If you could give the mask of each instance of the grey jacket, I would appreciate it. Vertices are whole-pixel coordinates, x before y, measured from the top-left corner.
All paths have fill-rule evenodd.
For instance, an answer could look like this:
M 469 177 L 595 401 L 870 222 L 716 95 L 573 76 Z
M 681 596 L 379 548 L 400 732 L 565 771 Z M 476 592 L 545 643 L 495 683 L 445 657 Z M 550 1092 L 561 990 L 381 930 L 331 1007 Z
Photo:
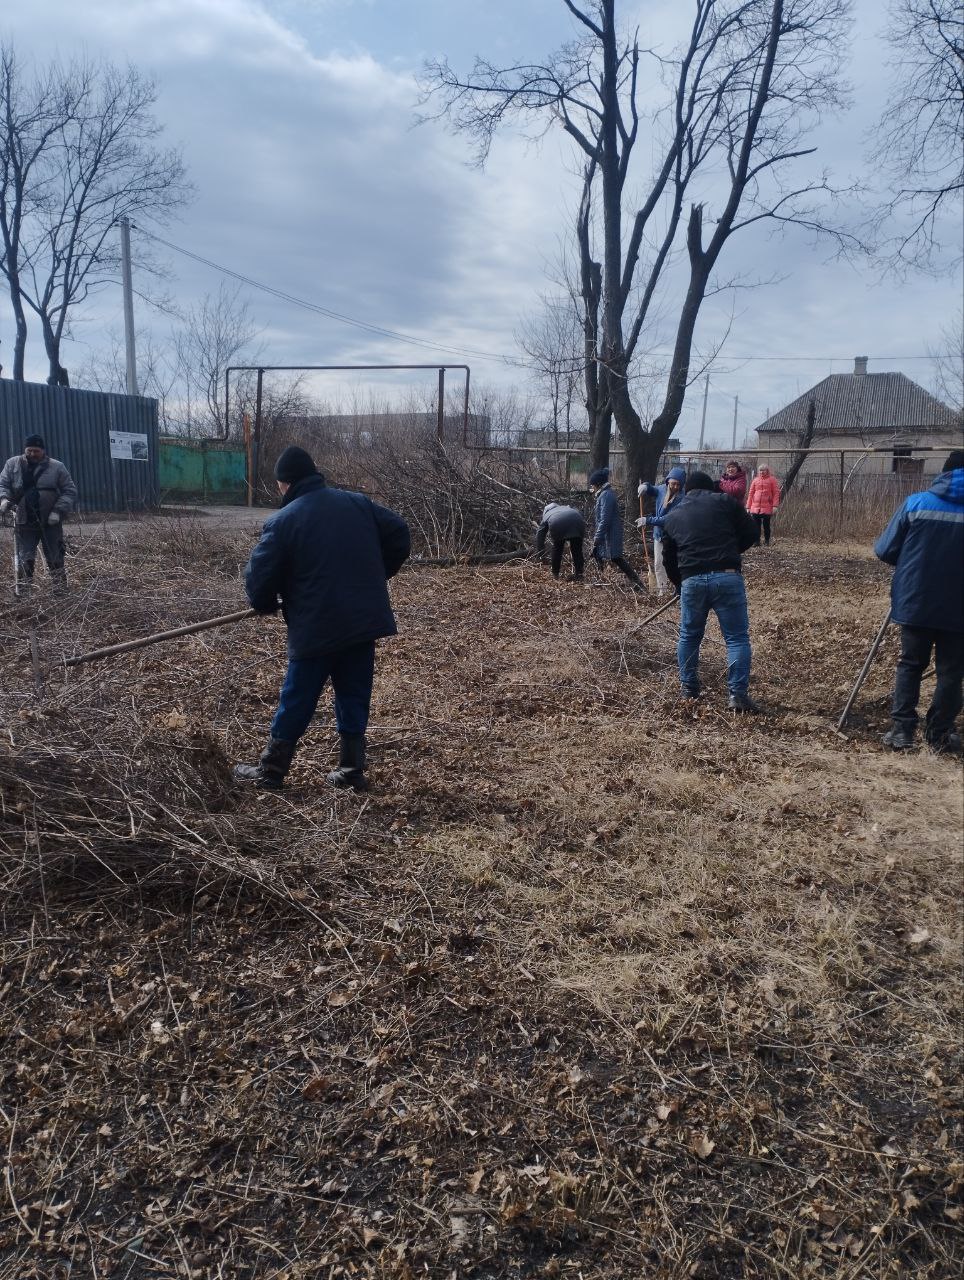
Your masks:
M 0 499 L 6 498 L 16 509 L 16 522 L 19 526 L 45 524 L 51 512 L 55 510 L 63 517 L 74 509 L 77 498 L 77 489 L 64 464 L 48 456 L 35 466 L 34 474 L 37 502 L 36 508 L 29 498 L 33 487 L 27 488 L 24 482 L 28 464 L 22 454 L 7 460 L 0 472 Z
M 578 510 L 571 506 L 550 502 L 544 508 L 537 538 L 538 549 L 541 550 L 544 545 L 547 533 L 555 542 L 575 538 L 581 538 L 585 535 L 586 527 L 584 518 Z

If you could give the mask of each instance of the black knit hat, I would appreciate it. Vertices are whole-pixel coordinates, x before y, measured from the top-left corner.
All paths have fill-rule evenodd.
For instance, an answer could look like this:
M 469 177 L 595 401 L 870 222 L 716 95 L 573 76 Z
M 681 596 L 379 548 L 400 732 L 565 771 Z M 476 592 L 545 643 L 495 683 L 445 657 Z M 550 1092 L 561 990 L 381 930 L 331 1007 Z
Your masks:
M 317 474 L 317 470 L 311 456 L 303 449 L 297 446 L 290 446 L 285 448 L 278 458 L 274 470 L 275 479 L 282 482 L 292 484 L 311 475 Z
M 964 467 L 964 449 L 958 449 L 951 452 L 945 461 L 942 468 L 942 472 L 946 472 L 959 469 Z
M 693 471 L 687 478 L 685 486 L 685 491 L 687 494 L 695 490 L 702 490 L 713 491 L 715 486 L 711 477 L 706 473 L 699 471 Z
M 600 487 L 606 484 L 609 480 L 610 472 L 608 468 L 603 467 L 596 470 L 591 473 L 588 478 L 588 484 L 592 487 Z
M 24 449 L 32 447 L 46 450 L 45 442 L 39 434 L 31 434 L 25 438 L 23 445 Z

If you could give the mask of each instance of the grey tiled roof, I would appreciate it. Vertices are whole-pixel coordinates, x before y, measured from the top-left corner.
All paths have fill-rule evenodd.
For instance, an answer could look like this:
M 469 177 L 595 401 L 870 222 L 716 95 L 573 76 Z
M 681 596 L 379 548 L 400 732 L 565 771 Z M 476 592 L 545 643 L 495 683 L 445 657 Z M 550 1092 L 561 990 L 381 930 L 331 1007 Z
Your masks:
M 902 373 L 869 373 L 865 374 L 831 374 L 757 427 L 758 432 L 797 433 L 805 426 L 808 403 L 813 399 L 816 404 L 816 433 L 821 436 L 830 433 L 893 432 L 908 428 L 953 427 L 962 425 L 960 416 Z

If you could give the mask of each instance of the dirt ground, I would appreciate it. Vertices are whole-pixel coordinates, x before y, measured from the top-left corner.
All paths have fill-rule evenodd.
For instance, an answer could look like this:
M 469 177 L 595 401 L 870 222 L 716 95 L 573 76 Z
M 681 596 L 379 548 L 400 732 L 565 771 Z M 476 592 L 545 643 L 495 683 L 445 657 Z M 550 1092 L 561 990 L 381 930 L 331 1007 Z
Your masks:
M 2 622 L 0 869 L 4 908 L 0 1010 L 4 1171 L 0 1193 L 0 1277 L 39 1278 L 501 1278 L 955 1277 L 962 1261 L 961 962 L 962 765 L 924 750 L 895 756 L 879 746 L 897 645 L 890 632 L 844 739 L 833 727 L 887 605 L 887 572 L 869 557 L 785 542 L 747 557 L 758 718 L 726 713 L 723 649 L 713 622 L 703 650 L 704 699 L 694 710 L 676 698 L 674 610 L 642 629 L 652 605 L 610 580 L 555 584 L 541 566 L 405 570 L 392 585 L 401 635 L 380 648 L 371 735 L 371 791 L 361 797 L 325 789 L 335 738 L 326 703 L 281 795 L 236 792 L 227 766 L 261 749 L 283 669 L 283 626 L 259 620 L 67 672 L 56 665 L 67 654 L 242 606 L 238 578 L 253 532 L 171 520 L 79 542 L 68 598 L 7 607 Z M 34 627 L 48 672 L 38 700 L 27 653 Z

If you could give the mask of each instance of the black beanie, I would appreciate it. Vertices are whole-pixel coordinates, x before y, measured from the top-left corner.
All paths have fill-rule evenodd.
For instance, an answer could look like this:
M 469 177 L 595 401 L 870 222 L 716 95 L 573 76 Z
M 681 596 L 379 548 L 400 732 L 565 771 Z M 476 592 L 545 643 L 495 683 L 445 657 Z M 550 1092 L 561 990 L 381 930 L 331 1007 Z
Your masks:
M 46 447 L 43 438 L 38 434 L 30 434 L 24 441 L 23 445 L 24 449 L 31 447 L 39 448 L 45 451 Z
M 944 463 L 942 468 L 942 472 L 946 472 L 959 469 L 964 467 L 964 449 L 958 449 L 951 452 Z
M 706 473 L 699 471 L 693 471 L 687 478 L 685 486 L 685 491 L 687 494 L 695 490 L 702 490 L 713 491 L 715 487 L 712 478 Z
M 588 478 L 588 484 L 593 487 L 600 487 L 605 485 L 609 480 L 610 473 L 609 468 L 604 467 L 596 470 L 591 473 Z
M 278 458 L 274 470 L 275 479 L 282 482 L 292 484 L 311 475 L 317 474 L 317 470 L 311 456 L 303 449 L 297 446 L 290 446 L 285 448 Z

